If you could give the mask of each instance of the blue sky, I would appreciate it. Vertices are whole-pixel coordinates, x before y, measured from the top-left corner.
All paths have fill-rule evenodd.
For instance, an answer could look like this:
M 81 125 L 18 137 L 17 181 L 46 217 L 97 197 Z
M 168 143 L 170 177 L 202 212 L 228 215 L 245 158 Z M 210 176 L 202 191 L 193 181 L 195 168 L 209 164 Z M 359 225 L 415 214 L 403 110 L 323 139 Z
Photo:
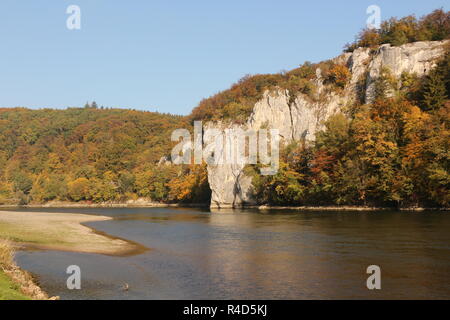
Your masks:
M 109 0 L 1 0 L 0 8 L 0 107 L 63 108 L 84 105 L 86 101 L 96 100 L 99 105 L 183 114 L 187 114 L 200 100 L 226 88 L 246 74 L 271 73 L 292 69 L 306 61 L 317 62 L 340 54 L 344 44 L 351 41 L 367 20 L 366 8 L 373 3 L 381 7 L 382 19 L 414 13 L 419 16 L 441 7 L 449 11 L 448 1 L 432 0 L 386 1 L 370 0 L 333 1 L 243 0 L 209 1 Z M 73 3 L 81 8 L 81 30 L 68 30 L 66 9 Z

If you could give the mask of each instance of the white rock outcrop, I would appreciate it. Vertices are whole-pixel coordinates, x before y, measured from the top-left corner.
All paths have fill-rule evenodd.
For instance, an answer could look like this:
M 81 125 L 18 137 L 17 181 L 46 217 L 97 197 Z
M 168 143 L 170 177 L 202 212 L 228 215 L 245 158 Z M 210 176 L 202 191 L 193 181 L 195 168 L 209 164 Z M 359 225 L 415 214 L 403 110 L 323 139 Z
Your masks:
M 365 100 L 368 104 L 373 100 L 374 84 L 379 77 L 383 68 L 388 68 L 394 76 L 398 77 L 404 72 L 415 73 L 419 76 L 424 75 L 435 66 L 437 59 L 443 55 L 444 51 L 443 45 L 444 41 L 434 42 L 416 42 L 397 47 L 382 45 L 376 52 L 366 48 L 360 48 L 351 53 L 345 53 L 334 59 L 334 62 L 347 65 L 352 75 L 348 85 L 342 92 L 338 93 L 326 89 L 323 83 L 320 70 L 317 70 L 315 82 L 320 99 L 312 99 L 302 94 L 298 95 L 292 99 L 289 92 L 281 89 L 265 92 L 262 99 L 256 103 L 252 112 L 246 124 L 240 126 L 244 130 L 249 129 L 271 128 L 279 130 L 281 141 L 288 143 L 294 140 L 314 141 L 316 132 L 322 129 L 324 121 L 334 114 L 340 111 L 344 106 L 353 102 L 358 97 L 358 90 L 362 90 Z M 217 165 L 208 165 L 208 179 L 212 191 L 211 208 L 224 208 L 237 207 L 254 204 L 252 189 L 252 179 L 244 174 L 244 165 L 238 164 L 221 164 Z M 207 123 L 208 127 L 223 130 L 226 126 L 222 123 Z M 239 126 L 230 124 L 227 128 L 235 128 Z M 363 88 L 358 87 L 361 83 L 365 83 Z
M 366 94 L 366 102 L 369 103 L 373 101 L 374 97 L 374 86 L 375 82 L 379 77 L 383 68 L 389 69 L 392 75 L 398 78 L 404 72 L 421 76 L 427 73 L 436 66 L 436 60 L 444 54 L 444 46 L 445 41 L 423 41 L 403 45 L 398 47 L 393 47 L 388 44 L 382 45 L 375 54 L 368 67 L 368 72 Z
M 223 142 L 223 147 L 219 150 L 214 151 L 214 156 L 217 160 L 224 163 L 213 165 L 209 164 L 207 167 L 209 184 L 212 192 L 211 197 L 211 207 L 218 208 L 233 208 L 242 206 L 244 204 L 254 204 L 252 193 L 252 178 L 245 175 L 244 170 L 245 165 L 237 162 L 231 162 L 227 161 L 228 153 L 227 147 L 233 145 L 236 141 L 236 131 L 240 129 L 245 130 L 249 129 L 246 125 L 242 126 L 231 124 L 220 123 L 209 123 L 204 126 L 205 132 L 211 129 L 217 129 L 216 134 L 211 134 L 210 141 L 214 141 L 219 135 Z

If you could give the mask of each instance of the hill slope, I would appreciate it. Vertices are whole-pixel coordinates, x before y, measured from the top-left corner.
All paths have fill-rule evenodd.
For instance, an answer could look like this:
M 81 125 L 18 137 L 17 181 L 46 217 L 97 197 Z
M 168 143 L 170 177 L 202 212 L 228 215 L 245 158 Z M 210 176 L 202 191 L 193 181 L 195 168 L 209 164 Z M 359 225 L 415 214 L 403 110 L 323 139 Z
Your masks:
M 66 110 L 29 110 L 20 108 L 10 109 L 0 109 L 0 204 L 11 204 L 35 202 L 40 203 L 53 200 L 84 201 L 103 202 L 150 197 L 156 201 L 174 201 L 185 200 L 189 201 L 191 197 L 181 199 L 169 194 L 171 190 L 168 185 L 171 180 L 176 184 L 178 175 L 189 175 L 190 168 L 157 166 L 161 157 L 169 154 L 172 147 L 170 136 L 174 129 L 188 127 L 185 117 L 156 113 L 114 109 L 100 109 L 88 107 L 83 109 L 77 108 L 70 108 Z M 199 194 L 196 200 L 202 200 Z

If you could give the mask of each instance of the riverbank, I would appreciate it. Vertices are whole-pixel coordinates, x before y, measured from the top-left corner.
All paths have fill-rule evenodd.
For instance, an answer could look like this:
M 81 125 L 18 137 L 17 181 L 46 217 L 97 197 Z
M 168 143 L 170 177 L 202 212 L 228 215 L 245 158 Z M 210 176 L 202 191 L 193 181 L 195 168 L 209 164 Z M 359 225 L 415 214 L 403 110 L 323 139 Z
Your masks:
M 450 208 L 436 208 L 414 207 L 397 208 L 385 207 L 380 207 L 358 206 L 299 206 L 295 207 L 281 206 L 264 206 L 255 206 L 259 210 L 285 210 L 308 211 L 359 211 L 363 212 L 370 211 L 393 211 L 391 210 L 408 211 L 420 212 L 423 211 L 450 211 Z
M 130 200 L 122 202 L 103 202 L 99 203 L 85 202 L 52 201 L 45 203 L 33 203 L 24 205 L 12 204 L 4 205 L 0 205 L 0 208 L 128 208 L 126 207 L 133 208 L 144 207 L 149 208 L 188 207 L 200 208 L 205 207 L 209 207 L 209 204 L 205 203 L 177 203 L 171 204 L 156 202 L 149 201 L 144 199 L 139 199 L 135 200 Z
M 27 272 L 19 268 L 14 261 L 14 248 L 12 243 L 8 241 L 0 239 L 0 300 L 49 300 L 48 296 L 34 281 L 33 277 Z M 58 299 L 55 297 L 51 299 Z
M 35 283 L 31 274 L 19 268 L 14 261 L 14 255 L 15 249 L 44 249 L 126 256 L 143 252 L 149 249 L 139 244 L 110 236 L 94 230 L 82 224 L 88 222 L 109 220 L 113 218 L 102 216 L 95 216 L 80 214 L 34 212 L 0 211 L 0 300 L 49 300 L 48 295 Z
M 89 222 L 111 220 L 112 218 L 104 216 L 66 213 L 29 212 L 7 211 L 0 211 L 0 232 L 1 238 L 10 240 L 17 245 L 29 249 L 44 249 L 70 251 L 88 253 L 95 253 L 109 255 L 118 255 L 122 256 L 135 254 L 148 250 L 141 245 L 130 241 L 110 236 L 94 230 L 82 224 Z
M 393 211 L 391 210 L 418 212 L 427 211 L 450 211 L 450 208 L 406 207 L 402 208 L 386 207 L 358 206 L 281 206 L 259 205 L 245 205 L 233 208 L 231 205 L 223 205 L 219 206 L 202 203 L 197 203 L 193 204 L 187 203 L 181 203 L 171 204 L 154 202 L 139 199 L 137 200 L 131 200 L 124 202 L 107 202 L 101 203 L 79 202 L 55 201 L 46 203 L 22 205 L 0 205 L 0 208 L 207 208 L 213 211 L 231 210 L 250 209 L 264 211 L 278 210 L 285 211 L 357 211 L 361 212 L 372 211 Z
M 223 212 L 231 210 L 250 209 L 261 211 L 296 211 L 300 212 L 305 211 L 318 211 L 341 212 L 347 211 L 351 212 L 386 211 L 408 211 L 412 212 L 433 211 L 450 211 L 450 208 L 436 208 L 414 207 L 397 208 L 389 207 L 381 207 L 359 206 L 281 206 L 259 205 L 245 205 L 241 207 L 237 208 L 230 205 L 220 206 L 215 205 L 210 207 L 211 212 Z

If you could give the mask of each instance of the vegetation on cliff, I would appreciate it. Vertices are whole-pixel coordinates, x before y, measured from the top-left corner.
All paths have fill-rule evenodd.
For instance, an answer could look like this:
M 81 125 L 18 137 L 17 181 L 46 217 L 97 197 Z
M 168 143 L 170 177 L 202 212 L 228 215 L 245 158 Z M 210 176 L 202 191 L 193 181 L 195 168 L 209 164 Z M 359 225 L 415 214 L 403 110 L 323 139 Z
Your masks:
M 190 120 L 218 120 L 231 119 L 235 123 L 245 123 L 253 109 L 254 104 L 261 99 L 264 91 L 279 88 L 287 89 L 292 98 L 301 92 L 312 99 L 319 99 L 316 95 L 316 85 L 313 80 L 316 76 L 316 70 L 320 68 L 322 77 L 331 90 L 338 90 L 343 88 L 349 79 L 350 73 L 346 66 L 337 64 L 332 61 L 326 61 L 314 64 L 307 62 L 294 70 L 272 74 L 266 74 L 248 75 L 232 85 L 230 89 L 222 91 L 206 99 L 202 100 L 198 106 L 194 108 L 190 116 Z M 450 39 L 450 13 L 439 9 L 419 19 L 412 15 L 400 19 L 392 18 L 382 23 L 380 30 L 372 29 L 366 29 L 361 32 L 354 42 L 345 46 L 345 51 L 350 52 L 359 47 L 365 47 L 376 48 L 382 44 L 390 44 L 396 46 L 417 41 L 432 41 Z
M 328 90 L 332 90 L 339 91 L 346 85 L 350 78 L 350 72 L 346 66 L 330 60 L 314 64 L 306 62 L 298 68 L 289 71 L 276 74 L 267 74 L 247 75 L 240 80 L 229 89 L 219 93 L 201 101 L 199 105 L 194 109 L 189 117 L 192 120 L 210 120 L 214 121 L 223 120 L 231 120 L 232 122 L 241 124 L 246 122 L 251 113 L 256 102 L 262 98 L 263 94 L 266 90 L 272 90 L 276 88 L 286 89 L 289 93 L 290 97 L 295 98 L 300 92 L 312 100 L 320 99 L 316 91 L 316 71 L 319 67 L 321 71 L 321 76 Z
M 274 176 L 254 176 L 255 195 L 259 202 L 274 205 L 344 205 L 413 206 L 448 207 L 450 203 L 450 86 L 450 56 L 447 52 L 436 68 L 423 78 L 418 78 L 411 75 L 403 74 L 401 79 L 393 79 L 387 74 L 378 80 L 377 98 L 372 104 L 366 105 L 355 104 L 348 109 L 346 114 L 338 114 L 329 118 L 323 131 L 318 133 L 315 145 L 306 145 L 300 142 L 286 147 L 284 151 L 278 174 Z M 387 98 L 387 91 L 393 96 Z
M 360 47 L 375 48 L 383 44 L 390 44 L 394 46 L 399 46 L 408 43 L 420 41 L 437 41 L 449 39 L 450 35 L 450 12 L 446 12 L 442 9 L 438 9 L 419 19 L 412 15 L 400 19 L 392 18 L 381 23 L 380 29 L 365 29 L 359 34 L 354 42 L 345 46 L 345 51 L 351 52 Z

